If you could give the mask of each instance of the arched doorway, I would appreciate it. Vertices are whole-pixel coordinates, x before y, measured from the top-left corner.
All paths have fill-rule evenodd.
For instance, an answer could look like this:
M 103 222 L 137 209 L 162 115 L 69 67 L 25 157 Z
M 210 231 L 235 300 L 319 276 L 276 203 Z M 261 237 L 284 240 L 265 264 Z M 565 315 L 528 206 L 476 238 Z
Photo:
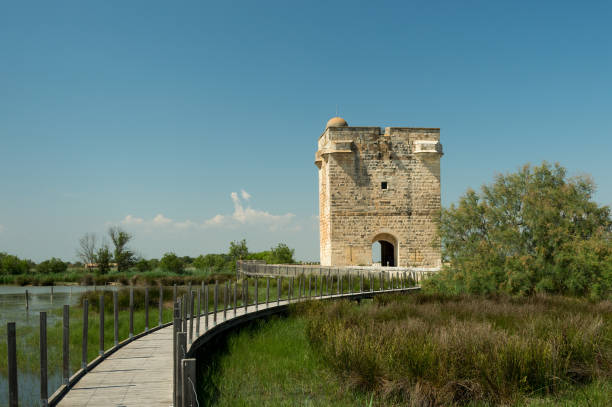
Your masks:
M 396 267 L 397 251 L 397 240 L 391 235 L 387 233 L 382 233 L 375 236 L 372 240 L 372 260 L 373 264 L 379 263 L 383 267 Z

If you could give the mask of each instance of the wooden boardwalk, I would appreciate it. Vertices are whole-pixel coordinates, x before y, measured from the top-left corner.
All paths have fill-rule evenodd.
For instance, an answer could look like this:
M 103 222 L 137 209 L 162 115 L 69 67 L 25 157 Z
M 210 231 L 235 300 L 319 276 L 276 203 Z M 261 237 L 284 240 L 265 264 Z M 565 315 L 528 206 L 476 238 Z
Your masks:
M 57 406 L 68 407 L 78 406 L 89 407 L 110 406 L 115 407 L 148 406 L 159 406 L 168 407 L 173 405 L 173 326 L 169 325 L 132 341 L 104 359 L 95 367 L 84 375 L 67 393 L 59 402 Z M 229 328 L 244 320 L 279 311 L 287 307 L 288 301 L 264 303 L 237 308 L 234 316 L 234 309 L 227 309 L 225 320 L 223 311 L 217 311 L 216 325 L 214 321 L 214 313 L 208 313 L 208 330 L 204 329 L 204 319 L 202 314 L 200 324 L 201 329 L 199 333 L 195 332 L 195 321 L 193 342 L 211 332 L 222 330 L 224 324 Z M 313 299 L 363 298 L 383 293 L 402 292 L 417 289 L 417 287 L 370 292 L 350 293 L 320 297 L 313 297 Z M 301 298 L 302 302 L 308 298 Z

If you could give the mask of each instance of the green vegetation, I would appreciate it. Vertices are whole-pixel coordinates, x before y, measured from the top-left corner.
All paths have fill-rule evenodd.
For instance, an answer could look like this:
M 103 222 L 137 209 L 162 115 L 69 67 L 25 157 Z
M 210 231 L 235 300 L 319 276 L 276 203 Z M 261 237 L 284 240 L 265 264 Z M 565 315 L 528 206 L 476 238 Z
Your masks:
M 117 226 L 109 228 L 108 233 L 114 247 L 113 259 L 117 265 L 117 272 L 125 271 L 135 264 L 136 258 L 135 253 L 126 246 L 132 240 L 133 236 L 119 227 Z
M 39 264 L 36 269 L 38 273 L 45 274 L 58 273 L 62 273 L 66 271 L 68 267 L 68 264 L 56 258 L 52 258 L 52 259 L 44 261 Z
M 20 372 L 24 372 L 38 374 L 40 365 L 39 356 L 39 326 L 17 324 L 17 344 L 18 366 Z M 61 372 L 62 366 L 62 309 L 52 311 L 53 315 L 49 315 L 48 319 L 55 318 L 55 323 L 48 324 L 47 336 L 48 340 L 48 360 L 49 372 Z M 82 307 L 74 306 L 70 308 L 70 358 L 71 374 L 80 369 L 82 344 L 83 312 Z M 99 327 L 98 298 L 101 292 L 87 294 L 90 304 L 88 318 L 88 362 L 98 356 L 99 346 Z M 111 348 L 114 343 L 114 325 L 112 309 L 112 293 L 110 297 L 105 296 L 105 319 L 104 323 L 105 341 L 105 349 Z M 129 314 L 128 309 L 129 301 L 121 300 L 120 304 L 119 323 L 119 335 L 120 341 L 129 338 Z M 145 313 L 142 307 L 144 295 L 135 295 L 136 310 L 134 314 L 134 329 L 135 333 L 143 332 L 145 327 Z M 152 293 L 149 316 L 149 327 L 157 326 L 158 320 L 158 313 L 157 306 L 153 307 L 157 302 L 157 293 Z M 7 341 L 0 341 L 0 375 L 7 376 L 6 356 L 7 352 Z M 163 322 L 170 322 L 172 318 L 171 301 L 164 304 Z M 0 326 L 0 337 L 6 338 L 6 326 Z M 163 296 L 168 297 L 168 289 Z
M 606 301 L 597 303 L 568 298 L 540 296 L 521 300 L 505 297 L 490 299 L 460 296 L 408 295 L 388 295 L 360 305 L 347 302 L 315 302 L 297 305 L 291 310 L 289 318 L 260 321 L 218 340 L 202 352 L 199 368 L 200 381 L 199 398 L 201 405 L 230 406 L 270 405 L 275 406 L 311 405 L 414 406 L 455 405 L 486 406 L 501 405 L 524 406 L 606 406 L 612 398 L 612 304 Z
M 331 303 L 314 302 L 302 308 L 308 319 L 307 334 L 312 347 L 343 380 L 349 388 L 365 394 L 374 393 L 375 399 L 386 405 L 411 403 L 415 405 L 458 405 L 474 402 L 498 404 L 516 402 L 526 397 L 554 395 L 570 386 L 580 389 L 579 385 L 597 380 L 610 381 L 612 373 L 612 304 L 607 301 L 596 303 L 571 298 L 534 296 L 527 299 L 504 297 L 493 299 L 459 296 L 421 295 L 387 295 L 379 297 L 372 303 L 360 306 L 343 301 Z
M 169 271 L 178 274 L 183 274 L 185 267 L 183 260 L 174 253 L 170 252 L 170 253 L 165 253 L 160 262 L 160 265 L 163 270 Z
M 218 272 L 235 270 L 235 263 L 239 260 L 262 260 L 269 264 L 290 264 L 295 263 L 294 257 L 294 249 L 289 248 L 286 244 L 280 243 L 275 247 L 267 251 L 251 253 L 248 250 L 245 239 L 238 242 L 230 242 L 230 247 L 227 254 L 210 254 L 198 256 L 192 264 L 199 269 L 211 269 Z
M 470 189 L 457 203 L 442 211 L 440 232 L 444 259 L 448 265 L 442 273 L 427 282 L 425 289 L 436 292 L 486 294 L 502 292 L 520 295 L 529 295 L 535 293 L 553 293 L 577 296 L 589 296 L 594 299 L 612 298 L 612 220 L 609 207 L 597 205 L 593 200 L 595 188 L 593 181 L 587 177 L 567 178 L 565 168 L 544 163 L 538 167 L 525 166 L 516 173 L 497 176 L 493 184 L 483 186 L 480 194 Z
M 115 248 L 114 255 L 106 244 L 96 249 L 96 236 L 88 233 L 80 239 L 80 247 L 77 253 L 80 259 L 95 259 L 96 270 L 87 268 L 81 263 L 70 264 L 55 258 L 44 261 L 38 265 L 30 260 L 24 260 L 12 255 L 0 252 L 0 284 L 35 285 L 54 285 L 60 283 L 77 283 L 87 285 L 102 285 L 111 282 L 126 284 L 171 285 L 175 283 L 180 284 L 191 282 L 209 281 L 214 278 L 224 280 L 235 273 L 236 261 L 241 259 L 248 260 L 265 260 L 268 264 L 295 263 L 293 258 L 294 250 L 282 243 L 267 251 L 249 253 L 245 240 L 230 243 L 228 254 L 213 254 L 201 255 L 194 259 L 188 256 L 179 257 L 174 252 L 167 253 L 160 259 L 134 259 L 126 245 L 132 235 L 124 236 L 124 231 L 118 229 L 113 232 L 120 248 Z M 123 262 L 124 271 L 119 271 L 118 252 Z M 112 262 L 117 263 L 114 268 Z M 127 264 L 131 265 L 125 270 Z
M 326 367 L 325 362 L 312 351 L 305 334 L 307 320 L 302 317 L 292 317 L 287 319 L 273 318 L 267 321 L 258 321 L 223 340 L 218 341 L 215 346 L 207 349 L 204 356 L 209 355 L 207 360 L 201 360 L 199 376 L 205 379 L 200 381 L 199 396 L 200 406 L 295 406 L 299 405 L 314 406 L 368 406 L 369 396 L 344 390 L 342 382 L 332 370 Z

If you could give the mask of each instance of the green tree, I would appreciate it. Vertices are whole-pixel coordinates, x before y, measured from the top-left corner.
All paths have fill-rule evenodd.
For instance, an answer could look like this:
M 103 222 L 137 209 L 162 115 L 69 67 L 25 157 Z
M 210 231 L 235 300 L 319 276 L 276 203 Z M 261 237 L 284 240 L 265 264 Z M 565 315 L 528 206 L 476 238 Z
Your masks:
M 225 269 L 231 269 L 232 260 L 229 255 L 225 254 L 208 254 L 206 255 L 201 255 L 196 258 L 193 263 L 194 267 L 201 270 L 208 270 L 221 271 Z
M 248 250 L 245 239 L 243 239 L 239 242 L 235 241 L 230 242 L 230 246 L 228 254 L 232 261 L 236 262 L 235 261 L 243 259 L 247 259 L 249 253 Z
M 286 244 L 280 242 L 277 246 L 271 249 L 272 263 L 277 264 L 289 264 L 295 262 L 293 258 L 294 253 L 294 249 L 289 248 Z
M 66 271 L 68 267 L 68 264 L 57 258 L 51 258 L 40 263 L 36 268 L 37 272 L 45 274 L 56 273 L 61 273 Z
M 595 189 L 592 179 L 585 176 L 569 178 L 564 168 L 557 164 L 553 166 L 545 163 L 535 167 L 526 165 L 515 173 L 497 176 L 492 184 L 483 186 L 480 193 L 470 190 L 455 204 L 441 212 L 440 232 L 444 259 L 450 266 L 426 284 L 431 288 L 487 294 L 501 291 L 514 294 L 530 294 L 534 292 L 548 292 L 599 297 L 612 293 L 612 221 L 609 207 L 599 205 L 592 200 Z
M 151 270 L 150 263 L 150 262 L 143 258 L 140 258 L 135 264 L 135 268 L 140 272 L 144 272 L 149 271 Z
M 98 272 L 101 274 L 107 274 L 110 270 L 110 265 L 112 258 L 112 254 L 110 249 L 107 245 L 103 245 L 103 246 L 99 248 L 97 252 L 95 257 L 95 261 L 98 267 Z
M 117 264 L 117 272 L 125 271 L 135 263 L 136 259 L 134 252 L 129 249 L 127 245 L 134 237 L 119 227 L 111 227 L 108 231 L 109 236 L 114 246 L 114 260 Z
M 0 253 L 0 274 L 10 274 L 14 275 L 21 274 L 27 274 L 30 268 L 28 260 L 23 260 L 14 255 L 10 255 L 6 253 Z
M 169 252 L 170 253 L 165 253 L 160 262 L 161 269 L 179 274 L 182 274 L 184 271 L 185 265 L 182 258 L 178 257 L 175 253 Z

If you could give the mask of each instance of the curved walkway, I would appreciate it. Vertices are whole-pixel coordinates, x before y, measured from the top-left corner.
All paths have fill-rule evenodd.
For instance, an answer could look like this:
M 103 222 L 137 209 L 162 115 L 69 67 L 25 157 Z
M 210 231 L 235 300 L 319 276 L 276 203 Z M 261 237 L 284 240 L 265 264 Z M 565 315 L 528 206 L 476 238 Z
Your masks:
M 88 372 L 70 389 L 57 405 L 63 407 L 73 406 L 94 407 L 169 406 L 173 404 L 173 326 L 169 325 L 132 341 L 109 356 Z M 213 322 L 214 313 L 210 313 L 208 329 L 194 335 L 193 346 L 201 346 L 203 338 L 222 330 L 212 328 L 226 324 L 230 327 L 247 320 L 249 316 L 260 317 L 263 310 L 280 311 L 290 303 L 286 300 L 278 302 L 264 303 L 237 308 L 235 315 L 233 309 L 227 309 L 225 321 L 223 311 L 217 311 L 217 324 Z M 358 293 L 350 293 L 320 297 L 315 297 L 311 299 L 331 299 L 346 298 L 353 299 L 368 298 L 381 293 L 403 292 L 419 289 L 418 287 Z M 301 298 L 302 302 L 309 298 Z M 200 326 L 204 326 L 203 320 Z

